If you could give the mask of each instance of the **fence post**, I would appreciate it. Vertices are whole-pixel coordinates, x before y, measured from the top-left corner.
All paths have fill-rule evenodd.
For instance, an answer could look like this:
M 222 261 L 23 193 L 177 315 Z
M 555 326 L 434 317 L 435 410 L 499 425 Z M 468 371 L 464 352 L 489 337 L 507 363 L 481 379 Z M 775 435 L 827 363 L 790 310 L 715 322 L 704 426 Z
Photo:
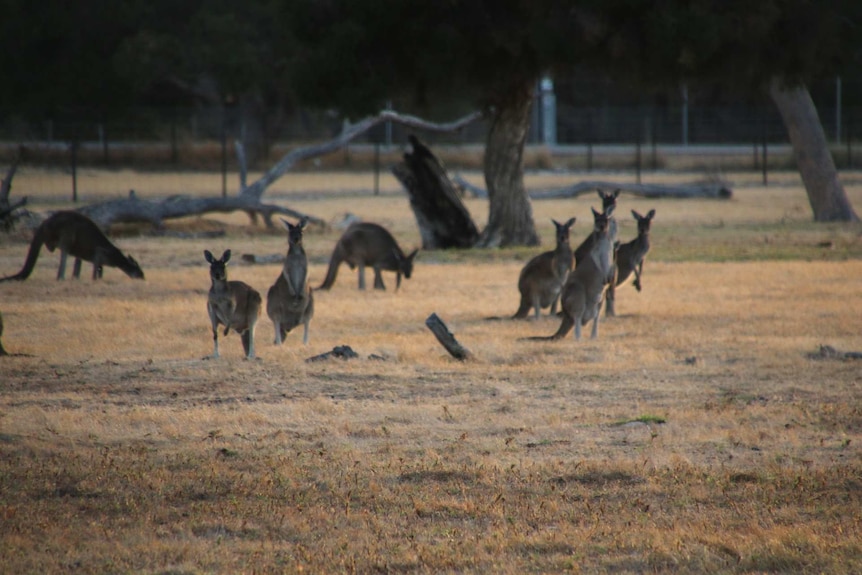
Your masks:
M 77 203 L 78 198 L 77 189 L 77 163 L 78 149 L 79 145 L 77 135 L 75 135 L 71 144 L 71 160 L 72 182 L 72 199 L 73 203 Z
M 374 194 L 375 196 L 379 195 L 380 164 L 380 145 L 381 145 L 379 141 L 375 141 L 374 148 Z
M 223 198 L 227 197 L 227 107 L 223 106 L 221 141 L 221 161 L 222 183 L 222 196 Z

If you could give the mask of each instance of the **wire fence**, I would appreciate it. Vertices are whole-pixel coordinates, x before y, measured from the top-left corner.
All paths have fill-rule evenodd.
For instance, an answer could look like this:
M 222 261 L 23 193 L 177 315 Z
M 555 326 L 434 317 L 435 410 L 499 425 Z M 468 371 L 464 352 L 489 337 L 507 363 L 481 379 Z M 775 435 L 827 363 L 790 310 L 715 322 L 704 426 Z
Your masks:
M 29 177 L 27 186 L 36 186 L 49 195 L 67 195 L 74 200 L 87 192 L 79 186 L 81 170 L 128 170 L 129 188 L 135 188 L 135 171 L 198 172 L 211 175 L 212 190 L 227 194 L 238 188 L 237 141 L 242 143 L 250 170 L 266 170 L 291 149 L 331 139 L 343 129 L 345 120 L 326 112 L 299 111 L 292 115 L 240 106 L 220 107 L 177 109 L 154 108 L 133 110 L 118 118 L 95 114 L 92 110 L 66 110 L 59 118 L 30 123 L 10 120 L 0 124 L 0 157 L 7 166 L 17 158 L 21 169 L 46 174 L 45 180 Z M 642 172 L 652 170 L 715 172 L 745 170 L 762 172 L 764 184 L 768 182 L 768 170 L 794 169 L 783 122 L 775 109 L 767 106 L 578 106 L 563 104 L 556 106 L 552 122 L 553 140 L 549 145 L 546 110 L 537 99 L 528 138 L 526 169 L 554 169 L 578 171 L 612 170 L 633 172 L 638 181 Z M 400 158 L 409 130 L 398 124 L 381 124 L 338 152 L 298 164 L 296 170 L 371 172 L 360 186 L 378 191 L 381 174 Z M 488 124 L 481 120 L 453 134 L 418 133 L 451 169 L 480 169 Z M 856 158 L 854 137 L 862 131 L 860 107 L 833 108 L 821 106 L 820 115 L 838 167 L 849 170 L 862 163 L 862 158 Z M 165 178 L 157 194 L 185 193 L 179 179 L 175 186 Z

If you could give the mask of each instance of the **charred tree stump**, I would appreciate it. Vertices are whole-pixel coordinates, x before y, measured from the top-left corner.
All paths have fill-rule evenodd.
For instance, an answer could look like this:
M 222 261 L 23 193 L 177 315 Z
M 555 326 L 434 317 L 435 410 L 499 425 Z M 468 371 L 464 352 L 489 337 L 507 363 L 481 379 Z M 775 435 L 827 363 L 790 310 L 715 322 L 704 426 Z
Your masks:
M 409 140 L 412 147 L 412 152 L 404 154 L 404 161 L 392 168 L 392 172 L 407 190 L 411 206 L 416 218 L 422 240 L 422 248 L 426 250 L 433 249 L 464 248 L 473 247 L 479 236 L 478 231 L 459 195 L 441 163 L 427 147 L 411 134 Z
M 455 358 L 462 361 L 471 358 L 472 354 L 458 342 L 442 320 L 438 317 L 436 313 L 432 313 L 425 321 L 426 325 L 433 333 L 444 348 Z
M 16 211 L 27 203 L 27 198 L 25 197 L 13 204 L 9 198 L 12 186 L 12 180 L 17 169 L 18 160 L 16 159 L 10 167 L 6 176 L 0 184 L 0 228 L 6 231 L 10 231 L 21 216 L 21 212 Z

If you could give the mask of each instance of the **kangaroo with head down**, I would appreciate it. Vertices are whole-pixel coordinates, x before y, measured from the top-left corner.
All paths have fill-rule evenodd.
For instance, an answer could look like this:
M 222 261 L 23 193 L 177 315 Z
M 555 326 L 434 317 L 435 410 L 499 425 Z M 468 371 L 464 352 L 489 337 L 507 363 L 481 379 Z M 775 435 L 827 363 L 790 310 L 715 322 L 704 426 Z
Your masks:
M 601 305 L 607 283 L 608 269 L 612 263 L 612 246 L 609 233 L 610 217 L 608 213 L 599 213 L 593 209 L 595 239 L 592 251 L 569 275 L 561 291 L 562 322 L 557 332 L 551 336 L 527 338 L 533 340 L 556 340 L 565 337 L 571 329 L 575 328 L 574 339 L 579 340 L 581 336 L 581 327 L 592 320 L 593 324 L 591 338 L 595 339 L 598 334 L 598 322 Z
M 606 306 L 606 316 L 615 316 L 614 304 L 615 300 L 615 287 L 623 284 L 634 274 L 633 286 L 640 292 L 642 288 L 641 280 L 644 261 L 650 247 L 649 234 L 652 220 L 656 213 L 653 208 L 644 217 L 632 209 L 632 214 L 637 222 L 638 234 L 636 238 L 629 242 L 618 246 L 615 255 L 615 266 L 616 270 L 615 279 L 608 288 Z
M 519 276 L 518 286 L 521 296 L 520 306 L 511 319 L 522 319 L 527 317 L 530 309 L 533 308 L 535 319 L 540 319 L 540 309 L 550 307 L 550 316 L 555 316 L 557 305 L 562 287 L 573 266 L 574 260 L 569 241 L 571 227 L 575 222 L 577 218 L 572 218 L 563 224 L 551 219 L 555 226 L 556 249 L 542 253 L 532 258 L 522 269 Z
M 204 250 L 205 260 L 210 263 L 211 287 L 208 294 L 207 308 L 212 327 L 214 351 L 211 359 L 219 358 L 218 326 L 224 325 L 224 337 L 233 329 L 240 334 L 246 359 L 255 359 L 254 336 L 255 328 L 260 312 L 262 299 L 259 293 L 244 282 L 227 280 L 226 266 L 231 256 L 231 250 L 227 249 L 220 259 L 216 259 L 210 251 Z
M 351 225 L 339 239 L 331 256 L 327 273 L 323 283 L 316 289 L 327 290 L 333 286 L 341 263 L 346 262 L 352 270 L 358 266 L 359 286 L 360 291 L 366 289 L 365 276 L 365 266 L 371 266 L 374 271 L 374 289 L 385 290 L 381 271 L 396 271 L 396 290 L 400 287 L 402 274 L 407 280 L 411 277 L 414 259 L 419 249 L 405 255 L 389 231 L 376 223 L 360 222 Z
M 308 219 L 304 217 L 295 226 L 282 219 L 288 231 L 288 250 L 282 271 L 268 292 L 267 299 L 267 313 L 275 327 L 275 344 L 280 345 L 286 337 L 287 333 L 300 324 L 304 325 L 303 343 L 307 345 L 309 337 L 309 325 L 314 313 L 314 304 L 312 290 L 307 281 L 308 259 L 302 243 L 303 231 L 307 224 Z
M 59 247 L 60 251 L 60 261 L 57 277 L 58 281 L 64 279 L 67 256 L 71 254 L 75 259 L 73 273 L 74 278 L 79 279 L 82 260 L 92 262 L 94 267 L 92 276 L 94 280 L 102 278 L 104 266 L 118 267 L 131 278 L 144 279 L 144 274 L 138 263 L 130 256 L 124 255 L 106 236 L 94 222 L 82 214 L 72 211 L 60 211 L 47 218 L 37 229 L 31 243 L 23 268 L 17 274 L 0 279 L 0 282 L 13 280 L 22 281 L 31 276 L 43 244 L 52 252 Z

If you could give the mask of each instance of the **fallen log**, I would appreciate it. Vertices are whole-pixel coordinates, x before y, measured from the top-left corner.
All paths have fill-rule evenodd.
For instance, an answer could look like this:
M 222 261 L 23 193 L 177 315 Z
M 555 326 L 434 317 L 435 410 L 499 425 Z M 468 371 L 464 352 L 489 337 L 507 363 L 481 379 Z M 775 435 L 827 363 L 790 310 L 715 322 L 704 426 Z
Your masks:
M 432 313 L 425 321 L 426 326 L 430 329 L 442 346 L 455 358 L 462 361 L 472 357 L 471 352 L 461 345 L 450 331 L 442 320 L 438 317 L 436 313 Z
M 276 214 L 299 219 L 307 217 L 311 223 L 326 226 L 326 221 L 285 207 L 261 203 L 256 199 L 242 195 L 225 197 L 217 196 L 202 198 L 183 196 L 175 196 L 159 201 L 142 200 L 131 190 L 128 198 L 97 203 L 82 207 L 78 210 L 105 229 L 116 223 L 149 223 L 158 228 L 163 227 L 164 220 L 213 213 L 228 213 L 236 211 L 259 212 L 270 227 L 272 218 Z
M 689 198 L 730 199 L 733 194 L 729 184 L 724 182 L 709 182 L 674 185 L 670 184 L 641 184 L 600 181 L 583 181 L 573 185 L 557 189 L 532 190 L 528 192 L 530 198 L 536 200 L 549 199 L 572 198 L 591 193 L 598 190 L 614 190 L 618 189 L 636 196 L 648 198 L 669 198 L 682 199 Z M 460 175 L 455 175 L 452 179 L 455 184 L 465 191 L 478 198 L 487 198 L 487 191 L 469 182 Z

